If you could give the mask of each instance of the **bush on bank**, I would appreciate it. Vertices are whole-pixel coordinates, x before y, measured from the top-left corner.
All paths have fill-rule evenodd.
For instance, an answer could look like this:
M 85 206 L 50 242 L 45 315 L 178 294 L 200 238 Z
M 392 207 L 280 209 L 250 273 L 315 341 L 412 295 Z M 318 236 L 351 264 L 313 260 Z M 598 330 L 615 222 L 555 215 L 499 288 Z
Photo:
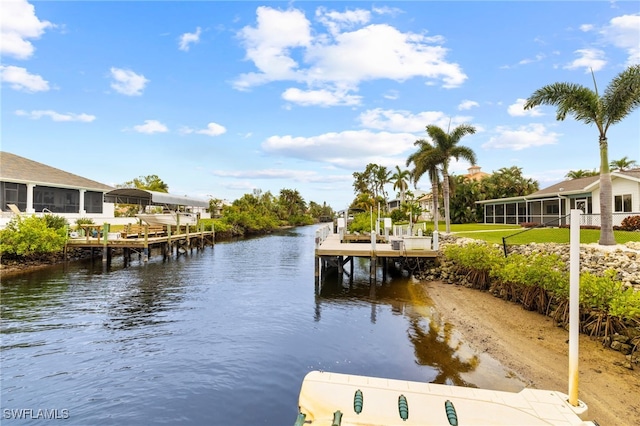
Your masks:
M 0 230 L 0 254 L 4 255 L 31 256 L 37 254 L 42 254 L 55 253 L 63 250 L 66 239 L 66 219 L 59 216 L 49 215 L 38 217 L 34 215 L 29 217 L 14 217 L 8 224 L 5 229 Z
M 501 250 L 497 247 L 478 242 L 463 245 L 453 244 L 445 246 L 443 251 L 446 260 L 452 262 L 455 273 L 463 278 L 471 287 L 492 292 L 496 296 L 521 304 L 527 309 L 551 316 L 564 325 L 568 324 L 568 304 L 570 279 L 567 265 L 556 254 L 536 253 L 532 255 L 513 254 L 505 258 Z M 622 282 L 616 279 L 617 271 L 610 269 L 600 276 L 589 273 L 582 273 L 580 279 L 580 309 L 581 331 L 592 336 L 608 337 L 616 333 L 623 333 L 626 329 L 640 326 L 640 292 L 624 286 Z

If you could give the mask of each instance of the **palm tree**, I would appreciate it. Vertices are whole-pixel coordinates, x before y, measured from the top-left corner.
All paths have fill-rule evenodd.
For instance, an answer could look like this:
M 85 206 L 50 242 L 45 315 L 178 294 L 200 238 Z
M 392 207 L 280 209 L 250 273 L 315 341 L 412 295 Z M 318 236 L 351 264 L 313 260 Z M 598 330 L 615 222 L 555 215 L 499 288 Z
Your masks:
M 405 198 L 405 193 L 408 188 L 408 186 L 411 174 L 409 170 L 404 170 L 400 169 L 400 167 L 396 165 L 396 172 L 392 175 L 390 179 L 393 184 L 393 189 L 400 191 L 400 199 L 402 205 Z
M 475 133 L 475 127 L 463 124 L 454 128 L 452 132 L 446 133 L 438 126 L 429 124 L 426 128 L 427 133 L 433 141 L 435 149 L 441 159 L 441 167 L 443 187 L 444 211 L 445 216 L 446 232 L 450 233 L 450 213 L 449 209 L 450 191 L 450 186 L 448 169 L 451 157 L 457 160 L 461 158 L 467 160 L 474 166 L 476 162 L 476 156 L 473 150 L 467 147 L 458 145 L 461 138 L 466 135 Z
M 578 169 L 580 170 L 571 170 L 564 176 L 570 179 L 574 179 L 586 177 L 594 176 L 598 174 L 599 173 L 595 170 L 589 171 L 591 170 Z
M 384 166 L 380 166 L 378 165 L 374 172 L 374 180 L 377 187 L 380 195 L 383 197 L 385 206 L 386 206 L 387 196 L 385 188 L 386 184 L 391 182 L 390 177 L 391 179 L 391 172 Z
M 433 207 L 434 230 L 438 231 L 439 227 L 438 222 L 438 197 L 439 175 L 440 171 L 439 167 L 443 161 L 442 155 L 428 141 L 421 139 L 414 142 L 414 145 L 419 147 L 418 151 L 410 155 L 406 161 L 406 165 L 414 164 L 414 168 L 411 172 L 412 179 L 416 188 L 419 180 L 425 173 L 428 173 L 432 185 Z
M 616 76 L 610 83 L 600 97 L 592 71 L 595 91 L 576 83 L 556 83 L 545 86 L 535 91 L 527 100 L 524 105 L 524 109 L 530 109 L 540 105 L 551 105 L 557 107 L 556 119 L 560 121 L 565 119 L 568 114 L 573 114 L 576 120 L 589 124 L 596 124 L 599 133 L 600 167 L 600 200 L 601 228 L 599 244 L 604 245 L 616 245 L 613 229 L 612 204 L 612 187 L 608 157 L 608 145 L 607 132 L 610 126 L 621 121 L 640 105 L 640 64 L 629 67 Z
M 634 160 L 629 160 L 627 156 L 625 156 L 619 160 L 615 160 L 611 161 L 609 165 L 611 171 L 624 171 L 632 168 L 636 166 L 638 163 Z

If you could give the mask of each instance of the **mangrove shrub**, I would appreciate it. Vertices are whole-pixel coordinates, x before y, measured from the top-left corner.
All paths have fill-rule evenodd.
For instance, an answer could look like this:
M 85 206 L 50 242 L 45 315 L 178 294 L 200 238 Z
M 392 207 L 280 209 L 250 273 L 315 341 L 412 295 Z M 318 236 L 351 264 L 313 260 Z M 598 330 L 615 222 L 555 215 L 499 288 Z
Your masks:
M 49 226 L 48 222 L 55 226 L 61 225 L 63 221 L 47 219 L 48 215 L 44 217 L 38 217 L 34 215 L 29 217 L 16 217 L 11 220 L 5 229 L 0 231 L 0 253 L 21 256 L 27 256 L 57 252 L 61 251 L 64 247 L 66 239 L 66 220 L 63 226 L 55 228 Z

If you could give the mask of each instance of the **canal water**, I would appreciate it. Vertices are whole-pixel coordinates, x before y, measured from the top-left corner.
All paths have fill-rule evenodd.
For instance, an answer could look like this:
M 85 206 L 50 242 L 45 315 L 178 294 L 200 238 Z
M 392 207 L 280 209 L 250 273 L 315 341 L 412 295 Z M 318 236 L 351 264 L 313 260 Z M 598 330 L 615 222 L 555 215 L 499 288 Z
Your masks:
M 369 285 L 368 261 L 356 262 L 353 282 L 328 275 L 319 287 L 314 285 L 314 226 L 290 229 L 262 237 L 224 243 L 165 261 L 154 255 L 148 263 L 134 261 L 126 267 L 116 258 L 108 269 L 100 261 L 75 263 L 1 280 L 1 424 L 130 425 L 291 425 L 296 420 L 298 391 L 305 373 L 316 370 L 517 391 L 525 387 L 493 360 L 473 351 L 433 307 L 421 284 L 401 275 Z

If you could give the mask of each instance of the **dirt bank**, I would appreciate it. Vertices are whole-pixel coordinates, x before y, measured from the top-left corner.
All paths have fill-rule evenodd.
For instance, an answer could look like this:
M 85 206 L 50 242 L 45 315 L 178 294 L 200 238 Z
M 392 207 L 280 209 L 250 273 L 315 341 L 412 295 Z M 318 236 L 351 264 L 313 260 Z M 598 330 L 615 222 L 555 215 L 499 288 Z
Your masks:
M 458 329 L 470 344 L 479 352 L 488 354 L 518 375 L 532 388 L 557 390 L 568 393 L 568 331 L 555 326 L 552 320 L 539 314 L 527 311 L 520 306 L 500 299 L 481 291 L 435 281 L 424 283 L 429 296 L 444 319 Z M 601 344 L 581 334 L 579 349 L 579 398 L 589 405 L 589 419 L 597 420 L 600 425 L 640 425 L 640 367 L 630 370 L 624 367 L 625 356 L 619 352 L 603 348 Z

